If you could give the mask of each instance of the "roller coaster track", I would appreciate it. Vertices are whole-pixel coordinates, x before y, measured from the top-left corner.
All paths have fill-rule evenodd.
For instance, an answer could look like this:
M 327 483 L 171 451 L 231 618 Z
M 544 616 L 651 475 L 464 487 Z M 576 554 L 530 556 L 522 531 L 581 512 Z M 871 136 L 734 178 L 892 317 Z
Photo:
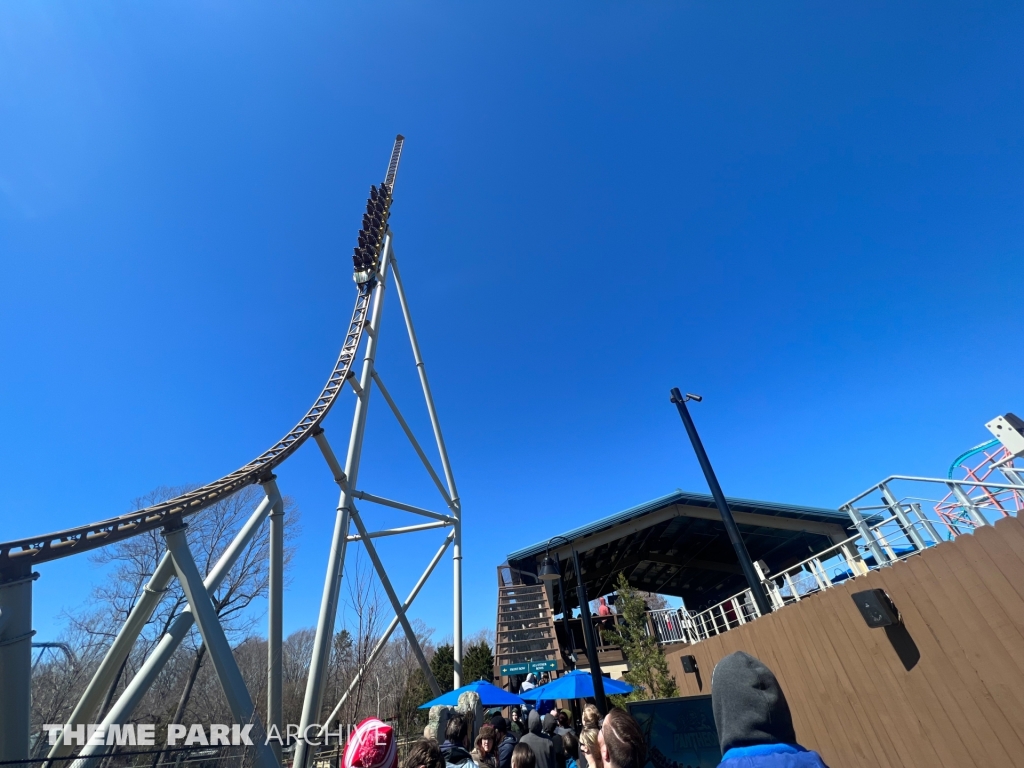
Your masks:
M 349 375 L 363 337 L 373 285 L 373 281 L 360 284 L 345 340 L 333 370 L 319 396 L 299 422 L 270 448 L 243 466 L 215 481 L 166 501 L 114 518 L 57 532 L 0 543 L 0 572 L 17 565 L 50 561 L 111 544 L 163 526 L 172 518 L 192 515 L 231 495 L 247 485 L 263 481 L 311 436 L 318 432 L 320 424 L 329 412 Z M 386 202 L 379 223 L 385 231 L 390 209 L 391 196 L 405 139 L 400 135 L 396 138 L 382 190 L 386 188 Z M 379 245 L 373 256 L 379 255 Z

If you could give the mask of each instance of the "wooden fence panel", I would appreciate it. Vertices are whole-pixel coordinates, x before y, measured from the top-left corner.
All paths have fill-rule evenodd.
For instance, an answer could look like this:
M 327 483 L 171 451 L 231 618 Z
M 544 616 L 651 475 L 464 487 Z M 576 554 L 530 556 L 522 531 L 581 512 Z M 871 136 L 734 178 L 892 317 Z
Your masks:
M 744 650 L 763 660 L 777 674 L 790 704 L 800 743 L 819 752 L 832 768 L 962 767 L 1024 766 L 1024 522 L 1012 516 L 985 528 L 786 607 L 771 615 L 692 646 L 673 646 L 665 653 L 683 696 L 710 692 L 714 665 L 731 651 Z M 851 598 L 853 592 L 884 588 L 904 617 L 903 630 L 869 629 Z M 699 675 L 683 674 L 680 658 L 687 654 L 696 656 Z

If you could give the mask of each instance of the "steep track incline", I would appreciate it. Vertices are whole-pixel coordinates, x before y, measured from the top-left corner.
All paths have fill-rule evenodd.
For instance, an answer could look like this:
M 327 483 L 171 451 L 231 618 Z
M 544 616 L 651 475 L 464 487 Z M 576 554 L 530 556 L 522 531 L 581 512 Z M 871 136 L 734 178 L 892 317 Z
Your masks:
M 191 515 L 229 496 L 245 486 L 265 479 L 307 439 L 316 433 L 341 391 L 348 376 L 362 340 L 374 283 L 363 283 L 359 288 L 345 340 L 334 368 L 319 396 L 300 421 L 269 449 L 235 471 L 215 481 L 164 502 L 117 517 L 57 532 L 0 543 L 0 572 L 25 563 L 36 563 L 49 561 L 108 545 L 162 526 L 172 517 Z M 403 136 L 397 136 L 384 183 L 392 194 L 404 140 Z

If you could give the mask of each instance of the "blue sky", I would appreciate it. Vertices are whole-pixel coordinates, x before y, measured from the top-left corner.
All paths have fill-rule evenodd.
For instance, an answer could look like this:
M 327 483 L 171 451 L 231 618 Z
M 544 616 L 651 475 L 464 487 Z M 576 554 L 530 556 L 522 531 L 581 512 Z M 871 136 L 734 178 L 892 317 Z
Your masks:
M 245 463 L 288 430 L 318 393 L 340 346 L 354 294 L 349 259 L 368 185 L 381 179 L 394 133 L 408 136 L 391 224 L 465 508 L 466 630 L 494 627 L 495 568 L 509 551 L 676 489 L 707 490 L 667 393 L 673 385 L 705 396 L 692 410 L 727 495 L 834 507 L 890 472 L 941 475 L 959 452 L 989 437 L 983 422 L 1008 410 L 1024 411 L 1024 236 L 1021 189 L 1024 167 L 1023 9 L 1014 3 L 453 3 L 11 3 L 0 7 L 0 420 L 6 499 L 0 511 L 0 533 L 5 540 L 113 516 L 155 486 L 206 482 Z M 278 483 L 303 511 L 285 618 L 287 631 L 315 623 L 337 490 L 312 444 L 281 468 Z M 374 401 L 361 483 L 368 491 L 438 508 L 434 493 L 379 398 Z M 39 567 L 35 623 L 43 640 L 60 631 L 60 610 L 82 604 L 102 572 L 80 557 Z M 386 307 L 379 369 L 424 441 L 430 436 L 393 293 Z M 404 595 L 440 541 L 434 531 L 381 544 L 392 577 Z M 413 611 L 443 635 L 450 632 L 450 582 L 446 563 Z M 352 399 L 343 399 L 325 425 L 342 451 Z M 371 517 L 380 526 L 408 519 L 392 514 Z

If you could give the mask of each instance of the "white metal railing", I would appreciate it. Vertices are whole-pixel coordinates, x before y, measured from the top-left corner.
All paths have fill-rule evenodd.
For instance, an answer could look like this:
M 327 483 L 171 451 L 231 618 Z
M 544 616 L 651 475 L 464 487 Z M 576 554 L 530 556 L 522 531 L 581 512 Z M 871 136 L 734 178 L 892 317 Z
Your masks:
M 849 514 L 858 533 L 776 574 L 765 574 L 762 583 L 775 610 L 804 598 L 919 553 L 924 550 L 1024 510 L 1024 483 L 1018 483 L 1021 469 L 1015 469 L 1010 461 L 1003 472 L 1009 483 L 900 476 L 891 476 L 843 505 L 841 509 Z M 760 616 L 750 590 L 746 589 L 704 610 L 665 609 L 649 612 L 650 629 L 661 643 L 687 642 L 694 643 L 738 627 Z M 912 494 L 897 497 L 895 488 L 908 483 L 916 485 Z M 878 493 L 879 504 L 863 504 L 873 493 Z

